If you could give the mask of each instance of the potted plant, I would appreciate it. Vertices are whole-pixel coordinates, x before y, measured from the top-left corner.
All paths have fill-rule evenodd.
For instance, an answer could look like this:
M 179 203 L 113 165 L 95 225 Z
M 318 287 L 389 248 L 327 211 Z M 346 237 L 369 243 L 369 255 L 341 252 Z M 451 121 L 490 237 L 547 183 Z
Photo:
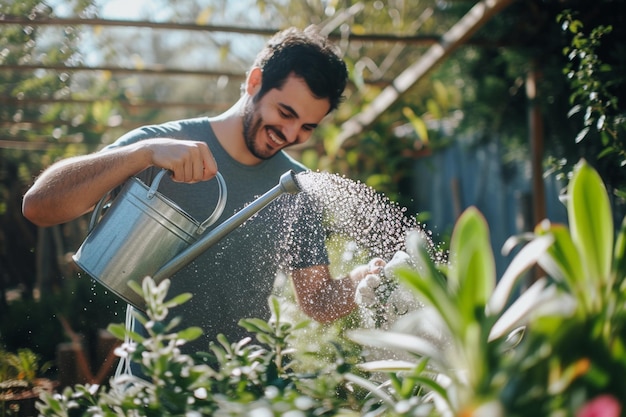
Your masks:
M 49 364 L 39 365 L 40 357 L 30 349 L 23 348 L 14 353 L 0 349 L 0 394 L 1 416 L 33 416 L 37 415 L 35 404 L 43 392 L 53 392 L 54 384 L 51 379 L 39 377 L 49 366 Z

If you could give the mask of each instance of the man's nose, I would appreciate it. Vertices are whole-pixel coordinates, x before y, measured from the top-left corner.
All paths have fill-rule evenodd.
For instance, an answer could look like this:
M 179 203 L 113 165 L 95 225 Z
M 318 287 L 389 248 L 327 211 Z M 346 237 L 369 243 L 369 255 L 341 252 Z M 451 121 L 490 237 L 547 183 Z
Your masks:
M 300 127 L 298 123 L 290 123 L 284 127 L 283 132 L 285 138 L 288 143 L 294 143 L 298 141 L 298 139 L 300 132 Z

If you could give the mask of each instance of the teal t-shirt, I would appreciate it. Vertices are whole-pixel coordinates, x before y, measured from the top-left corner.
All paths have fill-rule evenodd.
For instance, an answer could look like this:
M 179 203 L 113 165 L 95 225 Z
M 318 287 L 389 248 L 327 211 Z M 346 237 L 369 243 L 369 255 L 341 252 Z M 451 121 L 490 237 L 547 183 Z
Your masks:
M 208 350 L 208 343 L 221 332 L 233 343 L 248 335 L 237 323 L 240 319 L 253 317 L 269 319 L 268 297 L 272 292 L 277 270 L 328 264 L 328 257 L 324 244 L 324 232 L 319 224 L 321 216 L 303 192 L 295 195 L 284 194 L 210 248 L 171 278 L 170 296 L 188 291 L 194 295 L 191 300 L 170 314 L 182 315 L 184 326 L 200 326 L 204 331 L 204 336 L 190 347 L 191 351 Z M 217 140 L 207 117 L 201 117 L 139 128 L 124 135 L 108 148 L 115 147 L 150 138 L 163 138 L 186 139 L 207 142 L 227 186 L 227 201 L 222 215 L 209 230 L 222 223 L 245 206 L 278 184 L 281 175 L 288 171 L 303 172 L 306 168 L 283 152 L 254 166 L 243 165 L 230 157 Z M 213 211 L 217 202 L 218 188 L 216 180 L 191 184 L 176 183 L 166 175 L 161 182 L 158 190 L 178 205 L 199 222 L 204 221 Z M 151 168 L 137 176 L 149 185 L 159 169 Z

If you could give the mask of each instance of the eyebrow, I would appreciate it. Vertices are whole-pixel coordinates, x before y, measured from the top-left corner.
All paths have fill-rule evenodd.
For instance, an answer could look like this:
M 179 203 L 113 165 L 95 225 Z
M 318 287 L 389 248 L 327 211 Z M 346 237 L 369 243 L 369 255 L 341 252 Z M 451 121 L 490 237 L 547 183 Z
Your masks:
M 294 108 L 286 104 L 282 103 L 278 103 L 279 106 L 285 111 L 289 113 L 294 117 L 296 118 L 300 118 L 299 114 L 296 112 Z M 316 123 L 305 123 L 305 126 L 307 126 L 313 129 L 317 128 L 318 124 Z

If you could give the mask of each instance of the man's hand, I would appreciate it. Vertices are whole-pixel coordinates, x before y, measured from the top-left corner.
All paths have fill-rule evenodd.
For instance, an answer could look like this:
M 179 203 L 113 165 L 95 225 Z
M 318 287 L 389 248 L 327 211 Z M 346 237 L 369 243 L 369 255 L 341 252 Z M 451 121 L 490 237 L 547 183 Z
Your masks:
M 383 277 L 387 280 L 393 280 L 397 268 L 410 265 L 411 260 L 409 255 L 403 251 L 398 251 L 388 263 L 379 258 L 374 259 L 367 265 L 360 266 L 352 272 L 356 274 L 365 272 L 365 276 L 358 282 L 355 295 L 355 302 L 360 305 L 371 307 L 375 305 L 378 301 L 379 296 L 377 291 L 383 282 Z M 389 291 L 389 287 L 385 289 L 381 288 L 382 292 Z
M 207 144 L 203 142 L 171 139 L 151 139 L 137 143 L 147 147 L 151 153 L 151 164 L 172 171 L 172 180 L 179 182 L 191 183 L 209 180 L 215 176 L 217 172 L 217 165 L 213 156 Z
M 380 258 L 374 258 L 367 264 L 356 267 L 349 275 L 350 279 L 356 284 L 355 302 L 360 305 L 372 306 L 376 301 L 376 288 L 380 285 L 381 281 L 380 273 L 385 266 L 385 261 Z
M 371 307 L 377 303 L 377 298 L 376 290 L 381 284 L 381 278 L 380 274 L 368 274 L 364 279 L 360 281 L 357 287 L 355 297 L 355 301 L 358 305 L 362 305 L 367 307 Z
M 394 254 L 392 259 L 384 266 L 384 273 L 386 277 L 390 278 L 395 275 L 395 270 L 400 267 L 405 267 L 411 265 L 411 258 L 409 254 L 403 251 L 399 251 Z

